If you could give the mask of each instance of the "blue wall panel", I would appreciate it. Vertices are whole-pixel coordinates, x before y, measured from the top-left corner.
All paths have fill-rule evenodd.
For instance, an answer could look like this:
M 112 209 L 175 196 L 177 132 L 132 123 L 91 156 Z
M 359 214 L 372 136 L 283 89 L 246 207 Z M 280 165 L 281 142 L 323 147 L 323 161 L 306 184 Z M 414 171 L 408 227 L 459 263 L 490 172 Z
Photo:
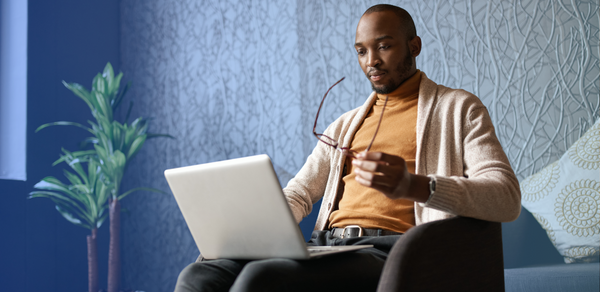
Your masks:
M 27 160 L 28 180 L 23 182 L 13 181 L 0 181 L 0 219 L 2 236 L 0 242 L 0 291 L 87 291 L 87 255 L 86 236 L 89 231 L 68 222 L 57 213 L 51 200 L 43 199 L 26 200 L 27 194 L 33 190 L 33 185 L 46 176 L 54 176 L 63 180 L 62 165 L 51 167 L 52 162 L 58 159 L 62 147 L 77 151 L 79 142 L 87 136 L 84 131 L 69 127 L 55 127 L 46 129 L 36 134 L 35 129 L 43 123 L 64 120 L 84 123 L 92 117 L 86 105 L 62 85 L 61 81 L 76 82 L 90 88 L 92 78 L 110 61 L 118 70 L 120 62 L 120 13 L 118 0 L 99 1 L 58 0 L 54 1 L 30 0 L 28 16 L 28 77 Z M 106 287 L 108 226 L 104 226 L 99 232 L 98 239 L 100 286 Z

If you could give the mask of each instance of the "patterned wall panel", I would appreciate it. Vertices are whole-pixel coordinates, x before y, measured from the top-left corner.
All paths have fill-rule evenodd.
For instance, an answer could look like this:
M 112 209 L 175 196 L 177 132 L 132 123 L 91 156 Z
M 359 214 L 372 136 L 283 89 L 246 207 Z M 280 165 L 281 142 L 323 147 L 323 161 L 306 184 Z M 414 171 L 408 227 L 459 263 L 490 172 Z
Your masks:
M 413 2 L 412 8 L 418 23 L 425 50 L 421 58 L 421 67 L 433 80 L 451 87 L 463 88 L 478 95 L 488 107 L 500 139 L 520 180 L 555 160 L 592 125 L 599 113 L 598 1 L 538 1 L 522 0 L 518 1 L 423 1 Z
M 370 87 L 358 65 L 353 47 L 355 29 L 361 14 L 377 1 L 342 1 L 299 0 L 295 1 L 123 0 L 122 5 L 122 67 L 126 79 L 134 82 L 128 98 L 134 101 L 133 116 L 152 116 L 151 132 L 172 134 L 176 139 L 151 139 L 129 167 L 124 187 L 149 186 L 169 191 L 162 173 L 164 169 L 262 153 L 270 154 L 281 181 L 283 185 L 297 172 L 316 143 L 311 131 L 319 101 L 328 87 L 342 77 L 347 78 L 328 95 L 318 126 L 321 131 L 342 113 L 362 104 L 370 92 Z M 452 87 L 465 89 L 478 95 L 487 106 L 495 123 L 498 135 L 520 179 L 538 170 L 561 155 L 599 116 L 598 1 L 464 1 L 429 1 L 391 1 L 412 13 L 425 48 L 416 63 L 434 81 Z M 122 218 L 123 286 L 148 291 L 172 291 L 178 272 L 199 254 L 173 198 L 169 195 L 142 193 L 130 196 L 123 203 L 129 212 Z

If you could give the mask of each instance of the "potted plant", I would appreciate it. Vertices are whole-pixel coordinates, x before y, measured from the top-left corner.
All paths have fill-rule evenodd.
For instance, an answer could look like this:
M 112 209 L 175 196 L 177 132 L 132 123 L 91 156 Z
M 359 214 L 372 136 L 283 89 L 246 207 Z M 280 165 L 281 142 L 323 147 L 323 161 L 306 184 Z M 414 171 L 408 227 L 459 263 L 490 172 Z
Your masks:
M 108 214 L 106 211 L 107 207 L 106 202 L 108 198 L 111 186 L 106 184 L 102 177 L 98 163 L 95 159 L 90 159 L 87 163 L 87 171 L 83 168 L 81 159 L 74 157 L 73 153 L 63 149 L 64 154 L 62 155 L 60 160 L 65 161 L 75 173 L 75 174 L 66 170 L 63 172 L 71 184 L 65 184 L 53 177 L 47 177 L 43 179 L 33 187 L 41 191 L 34 191 L 30 193 L 30 198 L 34 198 L 43 197 L 51 199 L 56 205 L 56 209 L 65 219 L 74 224 L 90 230 L 91 234 L 87 236 L 88 276 L 88 291 L 98 292 L 98 278 L 97 237 L 97 230 L 105 220 Z
M 112 66 L 108 63 L 101 74 L 97 74 L 93 80 L 90 92 L 79 84 L 62 82 L 64 85 L 87 104 L 95 121 L 88 121 L 90 127 L 78 123 L 61 121 L 45 124 L 39 127 L 36 132 L 50 126 L 59 125 L 77 126 L 92 134 L 81 143 L 83 148 L 91 146 L 92 149 L 73 152 L 63 150 L 64 154 L 54 164 L 65 162 L 74 169 L 78 176 L 64 172 L 71 184 L 66 186 L 53 177 L 45 178 L 34 187 L 43 190 L 30 193 L 32 197 L 46 197 L 52 199 L 57 205 L 57 209 L 66 219 L 75 224 L 92 230 L 92 239 L 95 248 L 95 229 L 100 227 L 106 216 L 107 209 L 110 225 L 108 292 L 117 292 L 120 284 L 120 200 L 133 192 L 142 190 L 156 192 L 162 192 L 156 189 L 139 187 L 121 193 L 123 175 L 128 163 L 139 151 L 149 137 L 173 137 L 169 135 L 147 133 L 147 120 L 140 117 L 128 124 L 128 120 L 133 103 L 131 101 L 123 123 L 114 119 L 114 112 L 121 103 L 130 83 L 123 90 L 119 90 L 123 72 L 115 76 Z M 97 292 L 97 264 L 88 258 L 90 292 Z M 81 163 L 88 163 L 87 174 L 81 167 Z M 93 193 L 90 184 L 91 178 L 95 179 Z M 93 253 L 88 244 L 88 254 Z M 87 205 L 91 200 L 96 203 Z M 90 217 L 92 213 L 97 217 Z

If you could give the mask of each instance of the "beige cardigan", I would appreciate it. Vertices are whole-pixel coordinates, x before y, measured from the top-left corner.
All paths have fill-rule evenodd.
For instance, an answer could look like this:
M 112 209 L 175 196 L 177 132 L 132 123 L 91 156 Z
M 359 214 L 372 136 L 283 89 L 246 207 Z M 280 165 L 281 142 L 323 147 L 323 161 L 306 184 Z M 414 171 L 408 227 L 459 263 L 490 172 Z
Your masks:
M 435 194 L 425 203 L 415 203 L 415 217 L 417 225 L 458 215 L 492 221 L 505 222 L 514 220 L 519 216 L 521 195 L 518 181 L 497 138 L 490 118 L 486 108 L 476 96 L 463 90 L 451 89 L 430 81 L 422 71 L 419 93 L 417 129 L 416 173 L 435 177 L 437 181 Z M 323 198 L 316 225 L 315 230 L 327 229 L 329 215 L 335 208 L 344 190 L 341 181 L 345 160 L 342 153 L 322 143 L 318 143 L 302 168 L 283 190 L 295 218 L 298 223 L 311 212 L 313 204 Z M 348 146 L 376 98 L 376 94 L 372 93 L 363 106 L 345 113 L 327 128 L 325 134 L 341 142 L 342 146 Z

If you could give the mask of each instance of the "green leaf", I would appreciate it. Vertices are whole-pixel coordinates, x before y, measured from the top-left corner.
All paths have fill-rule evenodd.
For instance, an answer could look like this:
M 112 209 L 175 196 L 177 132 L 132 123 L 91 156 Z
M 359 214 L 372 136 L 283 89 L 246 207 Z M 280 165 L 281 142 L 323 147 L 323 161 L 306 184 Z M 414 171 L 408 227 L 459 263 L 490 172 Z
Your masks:
M 92 229 L 89 225 L 82 223 L 81 220 L 80 220 L 76 218 L 72 215 L 58 206 L 57 204 L 56 206 L 56 210 L 68 221 L 78 226 L 80 226 L 88 229 Z
M 113 109 L 114 110 L 118 108 L 122 101 L 126 93 L 129 89 L 132 82 L 128 82 L 122 91 L 116 94 L 114 100 L 111 101 L 111 105 Z M 121 72 L 117 77 L 115 92 L 117 91 L 122 77 L 123 75 Z M 127 118 L 124 120 L 127 121 Z
M 93 111 L 95 107 L 94 106 L 92 102 L 92 98 L 90 97 L 90 93 L 84 87 L 79 84 L 75 83 L 68 83 L 64 81 L 62 81 L 63 85 L 70 90 L 77 96 L 81 98 L 87 104 L 91 111 Z
M 72 161 L 68 159 L 77 159 L 76 163 L 83 162 L 84 162 L 90 159 L 90 157 L 96 154 L 96 150 L 86 150 L 84 151 L 78 151 L 70 153 L 70 156 L 62 155 L 59 159 L 54 162 L 53 162 L 52 166 L 54 166 L 64 161 L 68 164 L 75 163 Z M 66 151 L 63 147 L 63 152 Z
M 52 166 L 55 166 L 62 162 L 63 162 L 68 158 L 65 156 L 61 156 L 59 159 L 53 162 Z
M 123 125 L 125 133 L 123 145 L 124 143 L 125 147 L 129 147 L 135 136 L 135 130 L 134 128 L 129 126 L 126 124 Z
M 129 159 L 139 151 L 143 145 L 146 139 L 146 135 L 144 133 L 144 135 L 137 137 L 133 142 L 128 152 L 127 157 Z
M 58 191 L 66 194 L 74 198 L 78 197 L 77 194 L 76 194 L 71 191 L 61 182 L 57 179 L 53 177 L 47 177 L 38 182 L 35 186 L 34 184 L 34 188 L 53 191 Z
M 63 170 L 65 177 L 67 177 L 67 178 L 71 184 L 72 185 L 76 187 L 78 186 L 82 186 L 87 188 L 78 176 L 66 170 Z
M 42 191 L 34 191 L 29 194 L 29 199 L 36 198 L 47 198 L 52 200 L 56 204 L 60 204 L 65 207 L 72 206 L 78 210 L 81 214 L 85 214 L 88 212 L 77 203 L 70 198 L 62 195 L 62 194 L 54 192 Z
M 80 151 L 77 151 L 71 152 L 71 154 L 74 158 L 78 158 L 81 162 L 89 161 L 91 157 L 92 157 L 96 154 L 95 150 L 84 150 Z
M 121 79 L 122 81 L 123 74 L 121 71 L 120 73 L 116 75 L 113 79 L 113 82 L 111 90 L 112 93 L 115 94 L 115 99 L 112 100 L 113 104 L 112 104 L 113 106 L 115 101 L 116 103 L 116 99 L 118 96 L 117 94 L 119 90 Z
M 94 136 L 97 136 L 99 132 L 102 132 L 102 129 L 99 124 L 95 123 L 91 121 L 88 121 L 88 122 L 91 126 L 91 128 L 93 132 Z
M 56 192 L 46 191 L 32 191 L 34 192 L 30 192 L 29 197 L 30 199 L 35 198 L 47 198 L 49 199 L 62 201 L 69 204 L 76 205 L 77 205 L 77 203 L 69 198 L 61 194 Z
M 111 139 L 107 134 L 103 132 L 99 132 L 98 135 L 99 140 L 99 144 L 94 145 L 96 146 L 97 145 L 102 147 L 106 153 L 107 155 L 111 155 L 114 152 L 112 140 Z
M 100 166 L 105 176 L 114 184 L 113 188 L 118 189 L 124 170 L 127 161 L 123 153 L 119 150 L 115 150 L 112 154 L 108 153 L 98 145 L 93 145 L 96 149 L 101 162 Z
M 80 163 L 89 160 L 89 154 L 88 156 L 89 151 L 79 151 L 72 153 L 62 147 L 63 154 L 58 160 L 53 163 L 53 166 L 63 161 L 67 163 L 72 169 L 76 171 L 78 175 L 84 178 L 87 177 Z
M 140 121 L 135 128 L 137 128 L 136 132 L 137 136 L 146 134 L 148 126 L 147 121 L 140 118 L 139 117 Z
M 97 137 L 88 137 L 83 140 L 83 141 L 79 143 L 79 148 L 84 148 L 88 146 L 89 145 L 98 143 L 98 141 L 99 141 Z
M 143 121 L 142 117 L 140 117 L 136 119 L 131 123 L 131 127 L 133 128 L 137 128 L 139 124 Z
M 86 185 L 82 184 L 72 184 L 70 187 L 70 189 L 80 193 L 83 194 L 87 194 L 91 193 L 92 190 Z
M 112 179 L 112 172 L 113 172 L 110 165 L 109 164 L 109 158 L 110 154 L 102 147 L 98 145 L 93 145 L 96 150 L 99 160 L 100 164 L 99 165 L 101 169 L 104 174 L 105 175 L 111 179 Z
M 89 210 L 89 213 L 85 215 L 89 215 L 90 225 L 94 225 L 93 223 L 97 220 L 97 216 L 99 212 L 98 207 L 93 197 L 89 195 L 87 195 L 86 198 L 88 199 L 87 210 Z
M 118 200 L 120 200 L 132 193 L 138 191 L 146 191 L 164 194 L 169 194 L 165 192 L 154 188 L 139 187 L 130 190 L 122 194 L 118 197 Z
M 117 121 L 113 121 L 112 126 L 113 147 L 116 149 L 122 150 L 124 145 L 125 137 L 125 131 L 124 126 L 117 122 Z
M 93 134 L 95 133 L 89 128 L 82 125 L 78 123 L 72 122 L 62 121 L 58 121 L 60 122 L 47 123 L 40 126 L 35 130 L 36 133 L 45 128 L 52 126 L 58 126 L 56 125 L 63 126 L 75 126 L 83 129 Z
M 120 150 L 115 150 L 114 152 L 112 161 L 114 162 L 116 167 L 120 169 L 124 169 L 124 166 L 125 168 L 127 162 L 127 158 L 125 156 Z
M 107 87 L 107 95 L 110 95 L 111 92 L 113 92 L 114 80 L 114 73 L 113 68 L 110 62 L 108 62 L 105 67 L 103 71 L 102 78 L 106 81 Z
M 100 169 L 99 168 L 98 163 L 95 159 L 91 159 L 88 161 L 88 165 L 87 176 L 85 179 L 87 184 L 89 184 L 91 189 L 95 189 L 98 182 Z
M 61 156 L 66 156 L 66 161 L 70 167 L 71 167 L 77 171 L 83 176 L 84 176 L 83 168 L 82 168 L 80 163 L 85 162 L 89 159 L 89 151 L 81 151 L 71 152 L 67 150 L 64 148 L 60 149 L 65 153 Z M 92 154 L 95 153 L 94 151 Z
M 101 165 L 105 164 L 108 159 L 109 154 L 107 150 L 103 147 L 101 145 L 95 144 L 94 147 L 95 151 L 98 156 L 100 164 Z
M 104 77 L 99 73 L 94 77 L 92 85 L 92 93 L 94 93 L 94 92 L 106 95 L 108 94 L 107 85 L 107 83 Z
M 73 205 L 64 203 L 63 201 L 57 200 L 54 198 L 50 198 L 55 204 L 63 210 L 70 213 L 76 218 L 81 218 L 89 222 L 89 220 L 87 220 L 88 216 L 87 211 L 77 207 L 79 206 L 77 205 Z
M 96 101 L 98 106 L 98 110 L 109 122 L 113 120 L 113 112 L 107 97 L 105 93 L 97 91 L 93 91 L 92 94 Z
M 112 138 L 112 122 L 105 118 L 103 118 L 98 120 L 99 124 L 100 128 L 99 126 L 100 131 L 96 134 L 100 134 L 101 133 L 105 135 L 110 141 Z
M 97 186 L 95 192 L 96 190 L 97 205 L 102 206 L 106 204 L 109 196 L 110 195 L 111 187 L 101 182 L 98 182 Z
M 147 135 L 147 139 L 163 137 L 173 139 L 177 139 L 171 135 L 167 134 L 156 134 L 148 133 Z
M 96 228 L 100 228 L 106 219 L 107 219 L 108 215 L 109 214 L 106 214 L 102 216 L 98 219 L 97 225 L 96 223 Z
M 139 118 L 135 120 L 134 121 L 131 125 L 126 127 L 127 130 L 125 138 L 125 145 L 127 145 L 126 147 L 130 148 L 132 146 L 130 146 L 133 141 L 138 135 L 138 130 L 135 128 L 138 127 L 140 124 L 141 118 Z
M 127 160 L 126 159 L 124 154 L 120 150 L 115 150 L 112 156 L 110 156 L 107 165 L 105 174 L 109 177 L 111 182 L 113 185 L 112 192 L 112 196 L 116 198 L 118 194 Z

